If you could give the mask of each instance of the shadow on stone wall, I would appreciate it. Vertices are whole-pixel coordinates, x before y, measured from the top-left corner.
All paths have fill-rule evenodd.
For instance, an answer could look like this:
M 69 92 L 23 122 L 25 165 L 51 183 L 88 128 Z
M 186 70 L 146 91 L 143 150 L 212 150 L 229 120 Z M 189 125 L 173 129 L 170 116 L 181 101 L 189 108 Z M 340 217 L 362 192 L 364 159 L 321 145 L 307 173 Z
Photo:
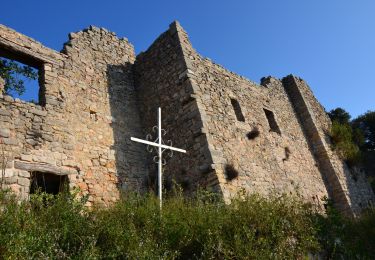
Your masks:
M 114 144 L 111 148 L 114 152 L 119 188 L 122 191 L 131 191 L 141 192 L 145 190 L 145 184 L 148 175 L 147 160 L 148 156 L 145 145 L 136 143 L 130 140 L 131 136 L 140 138 L 144 138 L 144 132 L 141 124 L 138 100 L 134 85 L 134 81 L 132 71 L 133 64 L 129 63 L 122 65 L 107 65 L 107 79 L 108 85 L 109 101 L 114 139 Z
M 346 177 L 346 184 L 348 195 L 350 199 L 352 208 L 356 215 L 367 209 L 375 206 L 375 195 L 367 179 L 364 170 L 357 166 L 350 167 L 343 161 L 342 167 L 342 171 Z
M 282 79 L 283 84 L 289 99 L 293 106 L 298 120 L 311 152 L 314 157 L 322 177 L 330 198 L 333 199 L 335 205 L 343 212 L 351 216 L 357 215 L 363 209 L 370 205 L 374 197 L 370 188 L 363 179 L 357 181 L 353 179 L 353 171 L 331 151 L 330 144 L 329 133 L 320 131 L 322 126 L 318 123 L 329 119 L 323 110 L 319 119 L 319 113 L 314 113 L 313 106 L 315 101 L 315 107 L 319 108 L 319 104 L 315 99 L 311 90 L 304 81 L 291 75 Z

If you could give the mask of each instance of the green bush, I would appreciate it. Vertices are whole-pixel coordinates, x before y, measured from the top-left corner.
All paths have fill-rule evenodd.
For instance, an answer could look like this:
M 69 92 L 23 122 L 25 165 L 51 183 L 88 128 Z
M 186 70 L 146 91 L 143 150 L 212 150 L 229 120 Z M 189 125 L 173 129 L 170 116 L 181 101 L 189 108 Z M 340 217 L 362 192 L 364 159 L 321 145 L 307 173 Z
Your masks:
M 304 256 L 310 251 L 316 251 L 318 247 L 312 220 L 312 212 L 308 206 L 293 198 L 283 197 L 266 199 L 256 195 L 236 200 L 231 205 L 227 205 L 208 194 L 201 193 L 193 199 L 186 199 L 179 196 L 167 198 L 161 214 L 158 201 L 153 195 L 139 196 L 130 194 L 110 208 L 88 209 L 84 207 L 84 201 L 76 199 L 74 194 L 65 193 L 54 196 L 43 194 L 34 195 L 28 202 L 17 203 L 16 198 L 8 193 L 1 194 L 0 232 L 0 258 L 57 258 L 64 259 L 71 258 L 172 259 L 208 259 L 219 258 L 224 259 L 267 258 L 294 258 Z
M 318 237 L 324 258 L 329 259 L 375 259 L 375 209 L 371 208 L 362 214 L 361 217 L 353 219 L 345 217 L 341 214 L 333 207 L 330 201 L 327 204 L 326 215 L 317 215 L 315 227 L 318 232 Z
M 368 179 L 374 192 L 375 192 L 375 163 L 374 165 L 375 157 L 375 111 L 368 111 L 365 113 L 352 120 L 350 114 L 342 108 L 337 108 L 330 111 L 328 114 L 333 123 L 332 128 L 331 135 L 333 143 L 333 147 L 339 154 L 342 159 L 346 160 L 349 166 L 359 166 L 365 170 Z
M 308 252 L 316 250 L 317 246 L 310 209 L 299 201 L 284 197 L 265 199 L 254 194 L 242 200 L 235 200 L 230 206 L 219 202 L 213 203 L 203 200 L 187 200 L 180 197 L 170 198 L 166 201 L 160 216 L 158 202 L 154 197 L 141 197 L 124 200 L 111 209 L 100 212 L 98 220 L 103 224 L 100 229 L 98 246 L 105 256 L 117 258 L 151 258 L 156 256 L 164 258 L 197 259 L 211 259 L 282 258 L 294 258 L 304 255 Z
M 371 208 L 364 212 L 360 218 L 356 219 L 346 219 L 346 226 L 343 241 L 346 249 L 347 255 L 351 257 L 351 258 L 374 259 L 375 257 L 375 209 Z
M 361 152 L 358 146 L 353 139 L 353 132 L 352 127 L 348 124 L 344 123 L 344 124 L 337 121 L 333 121 L 331 131 L 331 137 L 334 149 L 338 152 L 339 156 L 349 164 L 349 166 L 356 165 L 361 161 Z
M 83 202 L 74 198 L 74 194 L 65 193 L 55 196 L 43 193 L 32 196 L 29 202 L 25 201 L 18 203 L 15 197 L 7 191 L 0 196 L 1 200 L 0 227 L 0 258 L 20 259 L 37 258 L 61 258 L 92 257 L 95 253 L 95 248 L 96 238 L 93 232 L 94 228 L 90 213 L 83 206 Z
M 85 199 L 77 199 L 75 194 L 63 193 L 56 196 L 44 194 L 33 195 L 29 201 L 17 202 L 17 198 L 8 192 L 0 192 L 0 259 L 26 259 L 35 258 L 68 259 L 242 259 L 301 259 L 309 253 L 316 253 L 323 250 L 329 258 L 358 256 L 369 259 L 375 255 L 373 247 L 374 239 L 374 223 L 375 215 L 372 211 L 359 220 L 349 220 L 332 210 L 327 212 L 327 216 L 316 214 L 309 205 L 301 202 L 298 198 L 286 196 L 272 196 L 267 199 L 258 195 L 245 196 L 241 199 L 236 199 L 228 206 L 209 193 L 200 192 L 193 198 L 184 198 L 180 195 L 167 197 L 160 213 L 158 199 L 153 195 L 143 195 L 129 194 L 109 208 L 85 208 Z

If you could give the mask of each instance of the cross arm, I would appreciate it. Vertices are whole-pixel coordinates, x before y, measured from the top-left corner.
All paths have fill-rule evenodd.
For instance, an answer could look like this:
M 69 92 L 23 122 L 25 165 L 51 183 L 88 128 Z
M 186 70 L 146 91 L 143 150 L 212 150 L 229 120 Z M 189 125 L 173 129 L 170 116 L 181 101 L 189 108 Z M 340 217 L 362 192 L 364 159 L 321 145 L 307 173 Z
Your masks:
M 131 140 L 137 142 L 146 144 L 154 146 L 159 147 L 159 144 L 157 143 L 144 140 L 137 138 L 131 137 Z M 177 148 L 170 146 L 166 146 L 168 145 L 161 144 L 160 147 L 166 149 L 168 149 L 179 152 L 186 153 L 186 150 Z

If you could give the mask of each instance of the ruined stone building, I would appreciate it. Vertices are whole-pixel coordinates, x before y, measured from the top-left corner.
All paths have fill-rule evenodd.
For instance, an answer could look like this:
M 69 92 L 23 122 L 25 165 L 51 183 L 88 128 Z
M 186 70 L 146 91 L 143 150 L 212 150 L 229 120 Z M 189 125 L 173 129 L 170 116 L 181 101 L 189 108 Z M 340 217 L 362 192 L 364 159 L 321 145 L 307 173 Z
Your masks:
M 207 188 L 219 193 L 227 201 L 240 190 L 265 194 L 272 192 L 289 193 L 297 192 L 307 200 L 321 207 L 323 196 L 330 197 L 345 212 L 356 214 L 375 198 L 361 171 L 350 170 L 330 147 L 329 132 L 331 123 L 323 108 L 315 98 L 305 81 L 292 75 L 279 79 L 271 77 L 262 78 L 260 85 L 229 71 L 198 54 L 193 48 L 186 33 L 178 23 L 174 22 L 145 52 L 135 55 L 133 46 L 126 38 L 120 39 L 113 33 L 101 28 L 92 27 L 76 33 L 71 33 L 61 52 L 50 49 L 36 41 L 5 26 L 0 26 L 0 56 L 16 60 L 39 70 L 39 104 L 33 104 L 0 93 L 0 131 L 1 145 L 8 159 L 2 178 L 2 183 L 24 197 L 34 192 L 33 183 L 42 183 L 48 192 L 57 192 L 62 181 L 67 181 L 70 187 L 79 187 L 82 193 L 89 195 L 89 203 L 109 204 L 119 198 L 120 192 L 128 190 L 146 191 L 157 169 L 144 145 L 130 141 L 130 136 L 144 138 L 157 122 L 157 107 L 162 107 L 163 125 L 167 130 L 165 138 L 173 140 L 173 145 L 187 150 L 187 154 L 174 154 L 165 167 L 164 178 L 166 182 L 173 178 L 187 191 L 194 191 L 198 187 Z

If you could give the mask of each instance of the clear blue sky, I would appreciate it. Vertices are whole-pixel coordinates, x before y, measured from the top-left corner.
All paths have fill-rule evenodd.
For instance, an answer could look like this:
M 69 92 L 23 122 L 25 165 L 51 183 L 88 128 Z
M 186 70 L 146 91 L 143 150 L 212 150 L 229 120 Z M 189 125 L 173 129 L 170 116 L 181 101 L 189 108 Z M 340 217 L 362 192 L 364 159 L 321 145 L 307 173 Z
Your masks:
M 290 74 L 298 75 L 307 81 L 317 97 L 327 110 L 340 106 L 356 116 L 368 110 L 375 110 L 375 35 L 375 0 L 312 0 L 308 1 L 296 0 L 232 0 L 192 0 L 186 1 L 172 0 L 147 1 L 139 0 L 104 0 L 29 1 L 14 0 L 1 2 L 0 22 L 41 42 L 45 45 L 60 51 L 69 32 L 81 30 L 92 24 L 109 29 L 122 37 L 126 37 L 134 44 L 137 53 L 147 48 L 159 34 L 166 30 L 173 20 L 179 20 L 189 35 L 194 47 L 204 56 L 208 57 L 227 68 L 258 83 L 261 77 L 269 75 L 280 77 Z

